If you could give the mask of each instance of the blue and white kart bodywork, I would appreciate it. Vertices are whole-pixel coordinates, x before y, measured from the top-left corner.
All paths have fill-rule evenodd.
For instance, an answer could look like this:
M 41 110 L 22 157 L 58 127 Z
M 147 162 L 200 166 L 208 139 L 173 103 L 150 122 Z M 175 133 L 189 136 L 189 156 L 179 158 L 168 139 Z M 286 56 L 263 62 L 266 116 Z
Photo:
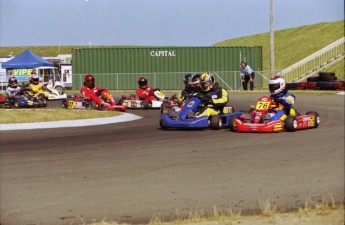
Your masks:
M 160 125 L 162 129 L 176 128 L 177 129 L 207 129 L 205 128 L 219 129 L 225 127 L 229 125 L 230 118 L 234 116 L 237 117 L 243 114 L 240 112 L 232 112 L 232 107 L 225 107 L 223 111 L 218 115 L 210 117 L 206 116 L 196 117 L 190 117 L 190 112 L 195 113 L 199 111 L 202 103 L 201 99 L 197 97 L 192 97 L 186 101 L 181 111 L 173 113 L 162 114 L 160 120 Z

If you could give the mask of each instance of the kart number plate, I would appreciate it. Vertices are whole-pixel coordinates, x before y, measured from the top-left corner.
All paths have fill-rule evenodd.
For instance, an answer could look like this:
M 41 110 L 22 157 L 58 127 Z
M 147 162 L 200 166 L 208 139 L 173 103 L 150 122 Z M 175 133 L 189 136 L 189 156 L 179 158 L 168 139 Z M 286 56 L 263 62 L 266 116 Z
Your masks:
M 257 103 L 255 109 L 260 110 L 264 110 L 269 109 L 270 105 L 270 102 L 265 102 L 261 101 Z

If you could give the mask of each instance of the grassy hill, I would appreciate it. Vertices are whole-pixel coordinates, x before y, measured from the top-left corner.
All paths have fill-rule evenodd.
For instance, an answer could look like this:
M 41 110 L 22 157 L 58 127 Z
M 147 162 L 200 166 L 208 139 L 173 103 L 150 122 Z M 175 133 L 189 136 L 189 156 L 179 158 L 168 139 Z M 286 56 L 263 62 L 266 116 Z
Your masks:
M 321 23 L 293 28 L 275 31 L 275 66 L 276 70 L 283 69 L 293 64 L 344 36 L 344 20 L 335 22 Z M 269 42 L 270 40 L 269 33 L 265 33 L 255 35 L 231 39 L 214 44 L 214 46 L 263 46 L 263 70 L 270 70 L 269 60 L 270 54 L 270 47 Z M 55 56 L 59 54 L 71 54 L 73 48 L 89 47 L 87 46 L 44 46 L 40 47 L 30 46 L 22 46 L 18 47 L 0 47 L 0 56 L 14 55 L 18 55 L 26 49 L 28 49 L 38 55 L 43 56 Z M 328 72 L 335 72 L 338 78 L 344 80 L 344 61 L 343 61 L 327 69 Z M 119 48 L 123 46 L 115 46 Z M 92 46 L 95 47 L 102 47 L 100 46 Z
M 275 66 L 276 70 L 283 69 L 293 64 L 344 36 L 344 20 L 335 22 L 322 23 L 275 31 Z M 215 44 L 214 46 L 263 46 L 263 70 L 270 70 L 270 32 L 266 33 L 250 36 L 237 38 L 223 41 Z M 326 69 L 330 72 L 335 72 L 339 79 L 344 80 L 344 61 Z

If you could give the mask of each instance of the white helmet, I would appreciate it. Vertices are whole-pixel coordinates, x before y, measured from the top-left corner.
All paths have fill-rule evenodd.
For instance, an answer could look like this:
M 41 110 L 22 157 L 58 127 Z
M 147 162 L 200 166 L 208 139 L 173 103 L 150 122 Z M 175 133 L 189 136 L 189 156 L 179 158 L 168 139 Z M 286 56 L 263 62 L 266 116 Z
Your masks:
M 276 77 L 272 77 L 269 81 L 269 88 L 271 95 L 276 96 L 282 93 L 285 94 L 287 91 L 286 84 L 285 80 L 282 77 L 278 76 L 274 76 Z

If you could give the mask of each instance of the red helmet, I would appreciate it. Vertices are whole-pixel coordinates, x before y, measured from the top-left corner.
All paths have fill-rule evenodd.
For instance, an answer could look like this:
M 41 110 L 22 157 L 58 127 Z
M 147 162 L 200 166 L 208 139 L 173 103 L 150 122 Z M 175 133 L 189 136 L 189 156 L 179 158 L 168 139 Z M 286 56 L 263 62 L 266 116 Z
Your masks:
M 282 77 L 278 76 L 273 76 L 269 81 L 269 88 L 271 95 L 276 96 L 282 95 L 287 93 L 286 92 L 288 91 L 286 87 L 286 83 L 284 79 Z
M 147 86 L 147 78 L 144 76 L 140 76 L 138 79 L 138 83 L 140 88 L 146 88 Z
M 12 76 L 10 76 L 8 82 L 10 87 L 15 88 L 17 87 L 17 81 L 16 77 Z
M 88 73 L 85 77 L 84 81 L 84 85 L 90 88 L 94 88 L 95 86 L 95 79 L 93 75 L 89 74 Z
M 38 75 L 34 73 L 33 75 L 32 73 L 31 79 L 32 83 L 37 85 L 39 82 L 39 75 Z

